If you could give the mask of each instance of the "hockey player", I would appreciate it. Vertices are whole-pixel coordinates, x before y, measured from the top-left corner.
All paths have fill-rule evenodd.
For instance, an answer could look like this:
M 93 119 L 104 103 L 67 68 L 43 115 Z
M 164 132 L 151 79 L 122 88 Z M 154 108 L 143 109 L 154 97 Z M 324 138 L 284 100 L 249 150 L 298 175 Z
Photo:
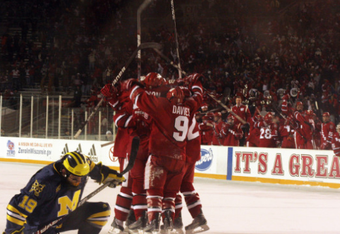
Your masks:
M 235 118 L 233 115 L 229 114 L 227 118 L 227 122 L 224 126 L 222 130 L 222 134 L 225 136 L 224 139 L 223 145 L 226 146 L 239 146 L 240 142 L 239 142 L 243 135 L 243 132 L 241 128 L 241 124 L 240 123 L 236 125 L 234 123 Z
M 129 233 L 137 233 L 145 228 L 147 221 L 146 213 L 147 211 L 147 207 L 146 192 L 144 188 L 144 175 L 145 167 L 149 154 L 149 147 L 150 127 L 152 123 L 152 118 L 146 113 L 135 106 L 134 105 L 134 110 L 135 128 L 136 133 L 140 138 L 140 145 L 136 160 L 134 166 L 131 171 L 130 174 L 133 180 L 132 183 L 132 191 L 133 197 L 132 202 L 132 206 L 135 216 L 136 221 L 128 226 Z M 154 72 L 149 72 L 145 77 L 142 82 L 145 88 L 145 92 L 151 95 L 158 97 L 164 96 L 169 89 L 165 84 L 166 83 L 164 78 L 159 74 Z
M 214 125 L 213 120 L 214 116 L 213 113 L 209 112 L 204 116 L 202 118 L 202 124 L 201 122 L 198 126 L 200 131 L 201 140 L 201 144 L 204 145 L 212 145 L 212 141 L 214 133 Z
M 320 149 L 327 150 L 333 149 L 332 148 L 331 143 L 335 129 L 335 125 L 334 123 L 330 121 L 330 116 L 329 112 L 324 112 L 322 116 L 323 123 L 321 125 L 321 132 L 320 130 L 321 140 Z
M 311 121 L 313 121 L 309 116 L 311 115 L 309 114 L 303 113 L 303 103 L 299 101 L 296 105 L 296 111 L 294 112 L 294 116 L 295 120 L 298 124 L 298 126 L 295 130 L 294 136 L 295 140 L 295 145 L 297 149 L 313 149 L 313 141 L 312 143 L 313 137 L 313 130 L 314 132 L 313 126 Z
M 24 233 L 30 234 L 36 232 L 57 219 L 64 217 L 62 220 L 49 228 L 43 233 L 50 234 L 54 234 L 70 230 L 78 230 L 78 234 L 95 234 L 100 232 L 102 228 L 107 222 L 111 212 L 109 204 L 104 202 L 86 202 L 77 208 L 78 204 L 81 199 L 88 176 L 100 183 L 111 182 L 110 187 L 114 187 L 126 180 L 119 173 L 99 163 L 95 164 L 87 157 L 79 152 L 75 151 L 67 153 L 59 160 L 44 167 L 33 175 L 26 186 L 20 192 L 11 199 L 7 207 L 7 222 L 4 234 Z
M 224 122 L 222 120 L 222 116 L 221 112 L 215 112 L 214 115 L 214 131 L 213 140 L 212 138 L 213 145 L 223 145 L 223 141 L 224 141 L 222 133 L 223 125 L 224 127 Z
M 332 141 L 332 148 L 334 152 L 334 154 L 338 157 L 340 157 L 340 122 L 336 127 L 336 131 L 334 133 Z
M 118 129 L 114 146 L 114 150 L 113 152 L 115 157 L 118 157 L 120 168 L 121 171 L 125 166 L 124 166 L 128 161 L 129 152 L 131 142 L 134 135 L 133 134 L 134 121 L 132 121 L 133 113 L 132 104 L 127 96 L 122 95 L 118 96 L 121 91 L 122 90 L 118 90 L 110 84 L 106 84 L 101 90 L 101 92 L 104 96 L 106 100 L 116 113 L 113 118 L 115 124 Z M 110 228 L 109 233 L 113 234 L 118 233 L 124 231 L 124 223 L 128 218 L 132 202 L 132 181 L 130 176 L 127 176 L 127 180 L 123 183 L 121 187 L 120 192 L 117 197 L 115 206 L 114 210 L 115 216 Z M 126 81 L 124 81 L 120 85 L 121 88 Z
M 271 113 L 272 112 L 268 112 L 264 117 L 263 121 L 259 121 L 256 125 L 260 130 L 259 143 L 259 147 L 270 147 L 274 148 L 277 147 L 278 141 L 278 125 L 274 117 Z
M 251 121 L 251 113 L 248 107 L 248 105 L 243 105 L 242 102 L 242 97 L 240 96 L 236 96 L 235 100 L 235 104 L 231 109 L 232 111 L 247 123 L 248 124 L 245 124 L 241 123 L 241 121 L 236 118 L 234 119 L 234 123 L 236 126 L 240 123 L 243 125 L 241 127 L 243 132 L 244 133 L 242 138 L 240 140 L 240 145 L 242 146 L 246 144 L 246 139 L 248 135 L 249 129 L 249 124 Z
M 281 148 L 297 148 L 295 147 L 294 134 L 294 127 L 295 129 L 297 125 L 296 124 L 291 117 L 287 117 L 284 121 L 285 122 L 280 123 L 279 130 L 280 139 L 282 143 L 281 144 Z
M 247 137 L 246 147 L 258 147 L 259 141 L 260 132 L 259 128 L 256 127 L 256 123 L 263 120 L 263 117 L 259 114 L 257 114 L 253 116 L 250 121 L 250 126 L 249 133 Z
M 171 222 L 174 218 L 175 200 L 176 193 L 179 191 L 183 175 L 183 170 L 186 160 L 186 154 L 185 150 L 187 133 L 189 129 L 189 120 L 192 113 L 197 110 L 201 103 L 202 99 L 201 95 L 194 95 L 195 98 L 185 99 L 182 89 L 178 87 L 170 89 L 167 94 L 167 98 L 158 98 L 148 94 L 137 84 L 132 82 L 126 86 L 130 91 L 130 98 L 136 106 L 150 115 L 153 119 L 151 130 L 149 145 L 149 153 L 150 155 L 145 168 L 145 187 L 147 190 L 148 216 L 148 223 L 143 232 L 149 233 L 159 231 L 162 209 L 163 211 L 163 219 L 165 230 L 172 226 Z
M 209 230 L 207 223 L 207 221 L 203 215 L 202 206 L 198 192 L 195 189 L 193 184 L 194 180 L 194 176 L 195 166 L 196 162 L 201 159 L 200 144 L 200 136 L 198 126 L 194 114 L 189 123 L 189 129 L 187 134 L 186 157 L 186 164 L 184 170 L 184 174 L 181 185 L 180 191 L 184 196 L 187 207 L 193 219 L 192 223 L 186 226 L 185 229 L 187 234 L 196 232 L 197 230 L 204 231 Z M 188 84 L 189 89 L 196 94 L 203 96 L 203 90 L 202 85 L 200 80 L 202 75 L 195 73 L 185 78 Z M 179 194 L 177 194 L 175 202 L 176 203 L 175 218 L 173 227 L 179 234 L 182 230 L 183 225 L 181 216 L 182 202 L 182 196 Z

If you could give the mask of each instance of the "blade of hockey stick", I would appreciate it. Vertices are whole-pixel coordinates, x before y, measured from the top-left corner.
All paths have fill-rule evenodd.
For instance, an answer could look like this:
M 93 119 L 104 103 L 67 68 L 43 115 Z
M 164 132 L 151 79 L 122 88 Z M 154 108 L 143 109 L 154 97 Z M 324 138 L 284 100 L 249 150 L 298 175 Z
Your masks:
M 125 169 L 119 174 L 123 175 L 132 169 L 133 166 L 139 149 L 139 145 L 140 141 L 139 136 L 138 138 L 137 136 L 133 138 L 131 148 L 130 156 L 128 164 Z
M 162 48 L 162 45 L 158 43 L 154 42 L 145 42 L 147 43 L 143 43 L 138 47 L 136 49 L 129 58 L 125 65 L 122 68 L 118 74 L 115 78 L 112 83 L 112 86 L 114 86 L 120 79 L 127 68 L 136 56 L 138 51 L 140 50 L 149 48 L 158 49 L 158 50 Z M 101 99 L 97 105 L 86 120 L 82 125 L 74 136 L 75 139 L 77 139 L 82 132 L 85 127 L 88 123 L 89 121 L 94 115 L 98 110 L 104 100 L 104 98 L 101 98 Z
M 133 138 L 131 148 L 130 156 L 128 164 L 123 171 L 119 173 L 122 176 L 128 172 L 132 169 L 139 149 L 139 145 L 140 141 L 138 136 L 137 138 L 137 136 Z M 111 183 L 109 182 L 102 185 L 92 192 L 82 199 L 79 203 L 77 208 L 84 204 L 84 203 L 97 194 L 107 187 Z M 54 226 L 61 222 L 64 218 L 68 216 L 69 215 L 66 215 L 49 223 L 42 228 L 33 234 L 41 234 L 43 233 L 53 226 Z

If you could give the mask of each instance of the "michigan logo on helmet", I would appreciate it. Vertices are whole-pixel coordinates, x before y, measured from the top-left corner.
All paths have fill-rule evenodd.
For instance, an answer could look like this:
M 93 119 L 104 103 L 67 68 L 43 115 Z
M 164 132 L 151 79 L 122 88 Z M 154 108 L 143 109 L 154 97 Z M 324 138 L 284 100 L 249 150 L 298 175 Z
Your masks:
M 69 152 L 65 154 L 64 158 L 63 163 L 64 168 L 70 173 L 77 176 L 86 176 L 90 171 L 90 167 L 86 160 L 85 156 L 79 152 L 75 151 L 71 152 Z

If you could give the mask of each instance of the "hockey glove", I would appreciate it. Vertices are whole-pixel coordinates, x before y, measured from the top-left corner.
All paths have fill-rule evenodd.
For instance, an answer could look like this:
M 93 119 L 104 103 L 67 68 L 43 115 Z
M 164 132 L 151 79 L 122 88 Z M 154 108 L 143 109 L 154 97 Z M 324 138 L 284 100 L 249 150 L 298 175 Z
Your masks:
M 104 180 L 103 183 L 111 183 L 108 186 L 112 188 L 114 188 L 118 185 L 122 184 L 126 179 L 122 176 L 116 171 L 111 169 L 109 169 L 109 173 L 108 174 Z
M 113 86 L 111 85 L 113 84 L 106 84 L 101 90 L 101 92 L 103 95 L 104 96 L 107 98 L 109 98 L 115 96 L 116 91 L 117 92 Z
M 112 188 L 114 188 L 118 185 L 125 181 L 125 178 L 116 171 L 108 167 L 103 165 L 100 163 L 99 163 L 96 165 L 100 167 L 101 180 L 96 182 L 99 182 L 99 184 L 106 183 L 110 183 L 108 186 Z

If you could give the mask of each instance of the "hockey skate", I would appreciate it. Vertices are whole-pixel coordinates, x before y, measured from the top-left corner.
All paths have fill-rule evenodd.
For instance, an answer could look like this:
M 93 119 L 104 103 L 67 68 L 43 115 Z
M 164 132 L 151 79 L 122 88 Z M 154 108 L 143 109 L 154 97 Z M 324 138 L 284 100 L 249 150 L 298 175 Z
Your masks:
M 163 225 L 161 227 L 161 232 L 159 233 L 164 234 L 171 234 L 173 229 L 173 223 L 171 215 L 171 211 L 170 210 L 166 210 L 164 213 L 164 217 L 165 216 L 163 221 Z
M 125 224 L 127 227 L 135 222 L 136 222 L 135 213 L 134 215 L 134 210 L 132 209 L 130 209 L 127 219 L 125 223 Z
M 146 227 L 147 219 L 146 211 L 143 216 L 138 218 L 138 220 L 128 226 L 128 232 L 131 234 L 143 233 L 143 229 Z
M 110 234 L 120 234 L 124 233 L 124 230 L 123 223 L 120 224 L 121 221 L 120 221 L 115 218 L 114 218 L 113 222 L 112 222 L 110 230 L 107 232 Z
M 209 228 L 207 224 L 207 221 L 202 213 L 195 217 L 193 221 L 190 225 L 189 225 L 185 227 L 186 233 L 187 234 L 198 233 L 203 232 L 209 230 Z
M 151 221 L 151 223 L 147 224 L 147 225 L 144 229 L 144 234 L 157 234 L 159 233 L 161 217 L 161 214 L 157 214 L 156 218 Z
M 175 219 L 173 225 L 173 229 L 172 233 L 175 234 L 184 234 L 183 229 L 183 224 L 181 214 L 180 214 L 178 218 Z

